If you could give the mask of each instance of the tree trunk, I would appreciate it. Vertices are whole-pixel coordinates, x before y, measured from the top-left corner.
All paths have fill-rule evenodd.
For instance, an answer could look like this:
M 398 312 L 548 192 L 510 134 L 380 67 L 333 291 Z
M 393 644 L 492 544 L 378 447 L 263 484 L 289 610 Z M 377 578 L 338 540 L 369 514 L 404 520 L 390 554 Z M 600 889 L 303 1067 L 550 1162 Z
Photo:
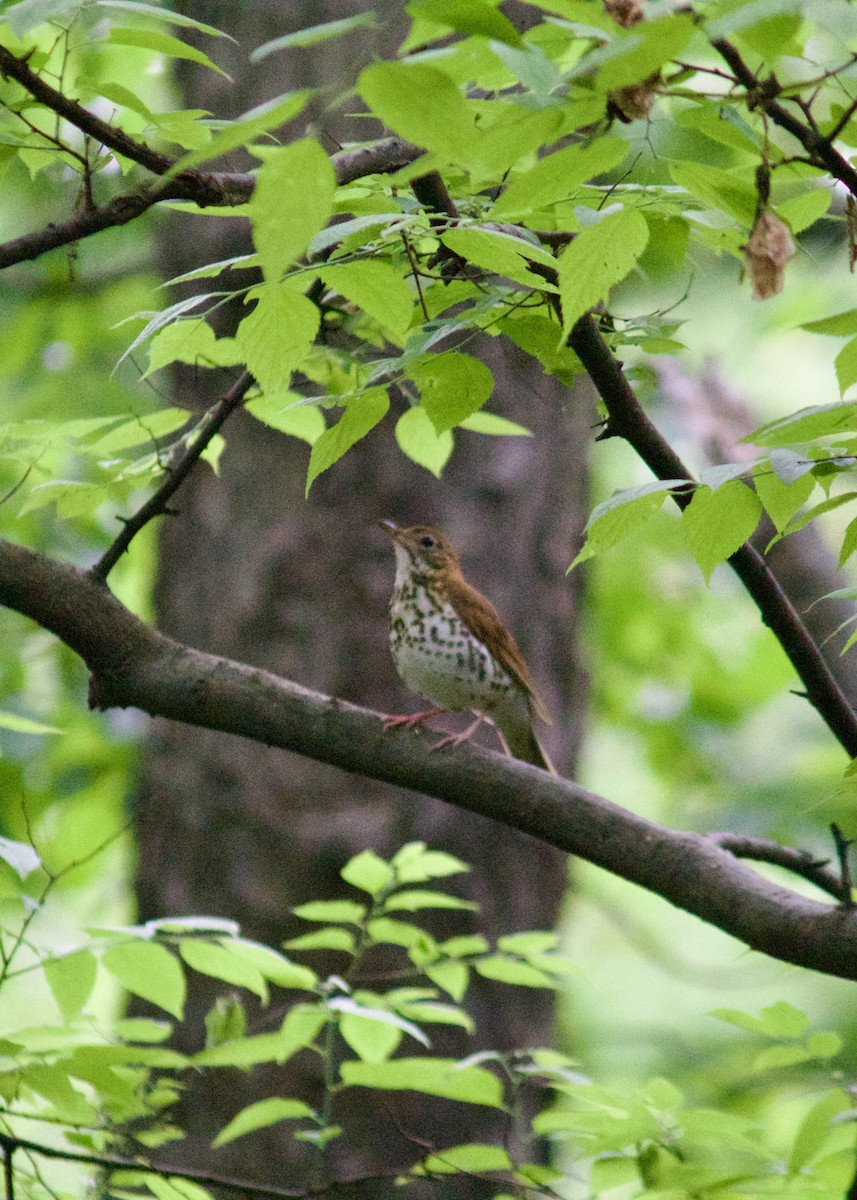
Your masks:
M 584 458 L 592 417 L 588 391 L 572 393 L 514 346 L 487 336 L 481 352 L 496 376 L 490 408 L 531 427 L 533 438 L 490 438 L 461 431 L 442 483 L 403 457 L 393 441 L 391 416 L 317 481 L 304 501 L 307 446 L 266 429 L 243 411 L 231 418 L 219 478 L 202 466 L 178 496 L 179 514 L 163 523 L 156 600 L 159 628 L 191 645 L 262 666 L 314 688 L 388 712 L 411 711 L 418 703 L 397 679 L 387 642 L 387 612 L 393 577 L 393 555 L 378 519 L 438 524 L 460 549 L 468 579 L 489 595 L 514 631 L 555 721 L 543 740 L 561 771 L 572 771 L 581 734 L 587 684 L 577 652 L 576 604 L 580 573 L 565 576 L 585 514 L 587 486 Z M 349 857 L 367 846 L 384 855 L 417 838 L 459 856 L 474 868 L 459 887 L 483 908 L 479 916 L 447 915 L 437 924 L 444 936 L 478 929 L 491 934 L 554 926 L 567 879 L 564 857 L 537 842 L 438 802 L 348 776 L 323 765 L 236 738 L 157 721 L 145 751 L 138 818 L 140 918 L 201 912 L 234 918 L 247 935 L 276 945 L 301 930 L 289 907 L 306 900 L 349 893 L 337 873 Z M 300 1169 L 286 1165 L 304 1154 L 281 1125 L 212 1152 L 208 1141 L 239 1108 L 266 1093 L 317 1095 L 307 1055 L 277 1071 L 221 1072 L 189 1088 L 180 1118 L 192 1135 L 174 1149 L 174 1159 L 287 1186 L 305 1181 Z M 543 1044 L 551 1037 L 552 999 L 547 992 L 479 985 L 465 1002 L 478 1021 L 478 1044 L 502 1049 Z M 242 251 L 249 235 L 241 222 L 171 217 L 160 241 L 162 271 L 168 275 Z M 362 1093 L 350 1100 L 350 1120 L 362 1122 L 364 1146 L 350 1134 L 336 1173 L 353 1174 L 418 1158 L 420 1153 Z M 281 73 L 275 81 L 231 63 L 238 95 L 229 98 L 229 113 L 242 111 L 278 92 L 313 83 L 357 56 L 278 55 L 262 64 Z M 226 27 L 247 49 L 283 32 L 282 5 L 214 6 L 186 3 L 189 14 Z M 451 1129 L 429 1106 L 432 1121 L 416 1106 L 398 1108 L 400 1129 L 440 1146 L 474 1137 L 478 1113 L 458 1107 Z M 184 104 L 224 114 L 227 102 L 203 71 L 191 70 L 181 79 Z M 192 992 L 182 1048 L 199 1049 L 204 1034 L 201 1020 L 219 989 L 201 977 Z M 196 407 L 209 403 L 222 381 L 185 369 L 177 378 L 178 401 Z M 474 1044 L 459 1031 L 433 1041 L 433 1053 L 466 1054 Z M 313 4 L 309 24 L 348 15 L 354 6 Z M 252 1013 L 254 1031 L 272 1030 L 283 1015 Z M 341 957 L 320 966 L 342 971 Z

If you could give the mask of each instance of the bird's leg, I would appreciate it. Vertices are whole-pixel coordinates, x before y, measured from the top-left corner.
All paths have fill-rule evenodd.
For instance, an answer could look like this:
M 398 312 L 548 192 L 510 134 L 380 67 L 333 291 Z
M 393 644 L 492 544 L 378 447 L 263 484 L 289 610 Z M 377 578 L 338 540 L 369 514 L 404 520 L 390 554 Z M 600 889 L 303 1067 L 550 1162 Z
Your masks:
M 465 730 L 458 733 L 449 734 L 431 747 L 432 751 L 448 746 L 455 746 L 460 744 L 469 739 L 484 720 L 493 725 L 491 719 L 481 713 L 476 713 L 476 718 Z
M 385 732 L 395 728 L 412 729 L 434 716 L 445 715 L 447 710 L 439 708 L 433 708 L 412 714 L 400 715 L 389 715 L 384 719 L 383 726 Z

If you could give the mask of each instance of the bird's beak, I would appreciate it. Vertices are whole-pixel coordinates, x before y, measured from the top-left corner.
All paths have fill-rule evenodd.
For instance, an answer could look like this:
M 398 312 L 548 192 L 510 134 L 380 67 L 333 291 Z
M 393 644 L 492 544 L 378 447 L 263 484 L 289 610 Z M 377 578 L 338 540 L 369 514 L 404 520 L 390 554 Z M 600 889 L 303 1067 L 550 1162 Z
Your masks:
M 381 528 L 395 541 L 399 540 L 400 528 L 393 522 L 385 519 L 378 522 L 379 527 Z

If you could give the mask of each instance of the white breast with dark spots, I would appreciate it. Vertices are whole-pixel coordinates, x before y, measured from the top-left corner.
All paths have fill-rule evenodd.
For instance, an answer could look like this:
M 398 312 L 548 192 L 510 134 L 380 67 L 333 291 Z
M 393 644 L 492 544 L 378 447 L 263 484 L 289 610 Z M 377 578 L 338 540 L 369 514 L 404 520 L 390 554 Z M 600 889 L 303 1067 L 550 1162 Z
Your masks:
M 400 676 L 410 689 L 420 694 L 437 706 L 453 711 L 472 709 L 488 712 L 502 703 L 513 683 L 509 675 L 493 658 L 485 646 L 469 632 L 451 605 L 435 599 L 425 589 L 406 584 L 396 588 L 391 607 L 390 637 L 392 653 Z

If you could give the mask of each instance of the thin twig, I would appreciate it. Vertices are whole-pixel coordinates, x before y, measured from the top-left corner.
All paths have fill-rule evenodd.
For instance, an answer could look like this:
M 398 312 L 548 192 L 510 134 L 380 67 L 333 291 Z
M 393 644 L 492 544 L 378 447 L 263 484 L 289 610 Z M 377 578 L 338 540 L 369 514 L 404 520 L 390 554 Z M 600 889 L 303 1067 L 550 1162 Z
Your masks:
M 123 529 L 108 549 L 92 568 L 92 575 L 103 581 L 125 552 L 133 539 L 148 522 L 168 511 L 168 502 L 184 481 L 216 434 L 233 411 L 241 406 L 254 381 L 249 372 L 244 371 L 225 395 L 209 409 L 195 429 L 193 438 L 175 463 L 167 468 L 161 485 L 133 516 L 123 522 Z
M 852 878 L 849 857 L 849 848 L 853 844 L 852 840 L 846 838 L 838 824 L 833 822 L 830 827 L 840 868 L 839 893 L 839 898 L 843 907 L 849 908 L 854 907 L 854 902 L 852 890 Z
M 807 852 L 778 844 L 767 839 L 729 832 L 708 834 L 709 839 L 738 858 L 767 863 L 787 870 L 804 878 L 838 900 L 842 900 L 843 886 L 841 877 L 828 868 L 827 860 L 819 860 Z

